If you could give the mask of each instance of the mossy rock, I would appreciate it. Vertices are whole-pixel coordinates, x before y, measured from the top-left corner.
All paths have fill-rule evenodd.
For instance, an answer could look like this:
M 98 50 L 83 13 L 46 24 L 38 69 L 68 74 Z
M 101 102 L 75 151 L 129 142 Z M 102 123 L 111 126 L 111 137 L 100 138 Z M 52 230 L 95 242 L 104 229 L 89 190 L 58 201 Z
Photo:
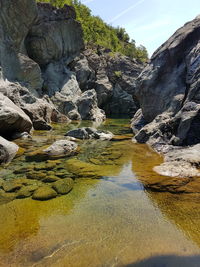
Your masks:
M 33 193 L 32 198 L 35 200 L 39 200 L 43 201 L 55 198 L 57 195 L 56 191 L 51 187 L 47 185 L 45 185 L 40 187 Z
M 8 193 L 15 192 L 21 188 L 22 186 L 22 184 L 17 182 L 18 181 L 4 181 L 2 185 L 2 187 L 5 192 L 10 192 Z
M 54 160 L 50 161 L 48 159 L 48 161 L 40 163 L 38 163 L 38 164 L 34 166 L 34 170 L 38 171 L 41 170 L 47 170 L 47 171 L 55 169 L 57 166 L 57 165 L 61 163 L 60 161 L 56 160 L 52 161 Z
M 87 178 L 99 179 L 100 178 L 103 176 L 108 176 L 106 175 L 112 174 L 116 171 L 117 167 L 118 166 L 112 165 L 106 165 L 108 166 L 103 165 L 99 165 L 93 164 L 76 159 L 71 159 L 66 162 L 66 167 L 69 172 L 73 173 L 76 177 Z
M 33 193 L 34 191 L 38 189 L 38 186 L 36 185 L 30 185 L 28 186 L 23 186 L 17 193 L 16 199 L 17 198 L 21 198 L 19 199 L 24 198 L 30 197 Z
M 45 177 L 42 181 L 45 183 L 52 183 L 60 180 L 60 178 L 54 175 L 50 175 L 49 177 L 47 174 L 46 179 Z
M 39 172 L 33 171 L 28 173 L 27 172 L 26 176 L 28 179 L 41 180 L 45 179 L 46 177 L 46 173 L 38 171 Z
M 52 186 L 58 194 L 62 194 L 63 195 L 68 193 L 72 190 L 74 183 L 72 179 L 71 178 L 67 178 L 62 180 L 56 181 L 55 184 L 54 182 Z

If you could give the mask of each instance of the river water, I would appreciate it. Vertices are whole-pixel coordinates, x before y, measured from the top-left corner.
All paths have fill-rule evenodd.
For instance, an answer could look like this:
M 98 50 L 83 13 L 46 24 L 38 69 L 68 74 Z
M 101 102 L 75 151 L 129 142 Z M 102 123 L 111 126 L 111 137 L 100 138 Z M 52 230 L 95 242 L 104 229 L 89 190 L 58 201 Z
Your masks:
M 99 141 L 91 141 L 79 142 L 81 149 L 79 155 L 70 158 L 60 160 L 61 169 L 73 173 L 73 177 L 77 178 L 73 190 L 67 195 L 43 202 L 34 200 L 30 198 L 13 200 L 8 202 L 1 199 L 0 212 L 0 266 L 29 266 L 90 267 L 139 266 L 156 267 L 167 266 L 200 266 L 200 198 L 198 194 L 176 194 L 147 191 L 143 184 L 144 179 L 152 179 L 158 175 L 151 169 L 162 162 L 162 158 L 152 151 L 145 145 L 134 144 L 130 138 L 129 120 L 109 119 L 99 128 L 110 130 L 114 133 L 123 136 L 125 140 L 113 142 Z M 30 167 L 35 162 L 26 162 L 25 155 L 44 145 L 49 144 L 58 139 L 62 139 L 67 130 L 86 125 L 91 126 L 91 122 L 85 122 L 80 125 L 76 124 L 66 125 L 54 125 L 54 130 L 50 132 L 34 132 L 32 141 L 17 141 L 26 150 L 8 166 L 0 170 L 1 177 L 8 179 L 16 179 L 13 171 L 20 167 Z

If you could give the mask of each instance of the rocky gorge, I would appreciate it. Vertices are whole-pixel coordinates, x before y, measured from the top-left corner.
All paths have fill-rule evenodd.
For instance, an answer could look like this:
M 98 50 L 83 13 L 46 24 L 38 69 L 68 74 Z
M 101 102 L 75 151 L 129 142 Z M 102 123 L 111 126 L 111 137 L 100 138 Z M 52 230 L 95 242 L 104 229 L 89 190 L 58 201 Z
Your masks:
M 69 5 L 58 8 L 46 2 L 42 3 L 34 0 L 0 0 L 0 215 L 0 227 L 1 231 L 0 246 L 0 266 L 71 266 L 76 267 L 125 266 L 179 266 L 198 266 L 200 249 L 199 217 L 200 182 L 200 15 L 175 32 L 173 36 L 157 49 L 149 61 L 145 63 L 102 46 L 84 42 L 82 25 L 77 19 L 75 8 Z
M 109 116 L 118 116 L 133 117 L 131 127 L 135 136 L 133 141 L 150 145 L 153 149 L 164 156 L 164 163 L 154 168 L 156 172 L 165 176 L 178 177 L 199 177 L 199 171 L 199 94 L 199 49 L 200 21 L 199 17 L 188 23 L 180 29 L 154 53 L 150 61 L 146 66 L 142 63 L 102 47 L 85 47 L 80 23 L 76 21 L 76 14 L 73 7 L 66 5 L 62 8 L 56 8 L 48 3 L 37 3 L 33 0 L 21 0 L 14 2 L 10 0 L 5 2 L 0 2 L 1 11 L 0 18 L 1 25 L 0 38 L 0 63 L 1 67 L 0 94 L 1 152 L 0 163 L 7 163 L 11 161 L 21 148 L 5 139 L 12 140 L 18 138 L 26 139 L 31 137 L 30 133 L 33 129 L 49 131 L 52 129 L 51 123 L 68 123 L 72 120 L 90 120 L 100 124 Z M 70 135 L 74 142 L 74 137 L 82 139 L 94 138 L 112 140 L 121 140 L 109 133 L 95 133 L 95 129 L 83 128 L 84 129 L 70 131 Z M 56 153 L 61 156 L 71 154 L 70 141 L 69 136 L 67 141 L 61 140 L 60 147 Z M 23 9 L 27 12 L 25 16 L 19 16 Z M 56 145 L 51 145 L 57 149 Z

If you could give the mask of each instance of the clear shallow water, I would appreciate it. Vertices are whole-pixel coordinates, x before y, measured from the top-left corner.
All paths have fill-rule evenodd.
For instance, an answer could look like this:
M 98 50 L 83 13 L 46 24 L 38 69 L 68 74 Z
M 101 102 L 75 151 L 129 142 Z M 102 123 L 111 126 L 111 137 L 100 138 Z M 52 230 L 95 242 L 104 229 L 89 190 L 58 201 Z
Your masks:
M 0 266 L 71 266 L 75 267 L 98 266 L 110 267 L 117 266 L 200 266 L 200 214 L 199 210 L 200 206 L 199 196 L 195 194 L 183 195 L 176 195 L 165 193 L 147 192 L 143 186 L 143 180 L 158 178 L 151 168 L 163 160 L 144 145 L 133 144 L 130 140 L 119 142 L 92 142 L 81 144 L 81 153 L 75 158 L 62 160 L 61 164 L 67 168 L 73 168 L 74 172 L 83 174 L 84 168 L 93 169 L 95 173 L 102 177 L 101 179 L 90 179 L 85 176 L 76 180 L 74 188 L 68 195 L 44 202 L 40 202 L 30 199 L 16 200 L 0 205 Z M 26 151 L 32 151 L 37 147 L 50 143 L 56 139 L 60 139 L 67 129 L 76 125 L 62 126 L 56 125 L 54 131 L 49 133 L 43 132 L 35 132 L 33 142 L 21 143 L 21 146 L 26 147 Z M 129 135 L 128 121 L 120 120 L 109 120 L 100 128 L 108 129 L 117 134 Z M 26 166 L 32 163 L 26 163 L 23 155 L 14 161 L 6 170 L 12 176 L 12 171 L 20 165 Z M 77 167 L 83 162 L 81 170 Z M 0 170 L 0 176 L 6 171 Z

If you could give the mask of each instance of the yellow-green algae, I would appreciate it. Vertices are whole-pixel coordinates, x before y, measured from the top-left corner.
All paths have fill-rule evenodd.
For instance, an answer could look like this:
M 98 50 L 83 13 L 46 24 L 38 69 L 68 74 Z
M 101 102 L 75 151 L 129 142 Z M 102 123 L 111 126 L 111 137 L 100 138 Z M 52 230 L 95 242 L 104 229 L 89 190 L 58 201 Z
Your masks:
M 133 144 L 129 139 L 118 142 L 85 142 L 81 144 L 82 148 L 80 154 L 70 159 L 61 159 L 52 169 L 46 170 L 46 164 L 31 162 L 27 164 L 23 159 L 24 155 L 14 161 L 4 173 L 8 179 L 13 178 L 11 170 L 18 170 L 18 174 L 14 175 L 19 177 L 25 174 L 19 173 L 19 168 L 33 168 L 37 172 L 52 172 L 56 171 L 55 175 L 72 175 L 76 178 L 73 190 L 67 195 L 44 202 L 35 201 L 30 198 L 16 200 L 0 206 L 0 227 L 1 231 L 0 246 L 0 266 L 71 266 L 75 267 L 96 266 L 124 266 L 135 263 L 141 260 L 164 255 L 175 255 L 177 259 L 200 254 L 200 247 L 200 224 L 199 213 L 200 203 L 198 194 L 175 194 L 145 191 L 143 186 L 153 185 L 161 181 L 170 182 L 169 178 L 158 175 L 151 169 L 162 162 L 162 158 L 144 145 Z M 45 140 L 45 133 L 41 132 L 34 136 L 32 143 L 23 145 L 27 150 L 25 154 L 33 151 L 35 146 L 45 145 L 45 141 L 54 140 L 58 138 L 67 131 L 67 127 L 76 127 L 76 125 L 66 126 L 56 125 L 53 137 L 48 133 Z M 120 130 L 128 123 L 123 121 L 110 120 L 100 127 L 113 131 L 117 134 L 129 135 L 128 126 L 124 127 L 125 131 Z M 198 266 L 195 257 L 190 257 L 190 266 Z M 172 259 L 172 266 L 179 266 Z

